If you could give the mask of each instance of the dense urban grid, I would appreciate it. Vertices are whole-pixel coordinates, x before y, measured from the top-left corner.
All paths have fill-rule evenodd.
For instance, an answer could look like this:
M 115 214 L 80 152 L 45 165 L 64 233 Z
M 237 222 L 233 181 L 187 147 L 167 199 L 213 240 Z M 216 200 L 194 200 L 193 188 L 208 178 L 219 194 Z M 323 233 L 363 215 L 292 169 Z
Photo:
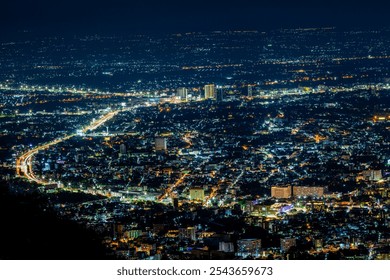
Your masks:
M 255 31 L 228 31 L 110 37 L 96 36 L 29 38 L 0 42 L 0 157 L 2 183 L 13 196 L 42 195 L 41 211 L 53 211 L 56 219 L 83 226 L 83 230 L 92 232 L 104 252 L 99 258 L 137 259 L 389 259 L 390 197 L 390 118 L 389 29 L 342 31 L 331 28 L 284 29 L 265 32 Z M 95 251 L 80 241 L 74 256 L 63 256 L 77 259 L 79 252 Z M 63 240 L 54 238 L 50 246 L 56 247 Z

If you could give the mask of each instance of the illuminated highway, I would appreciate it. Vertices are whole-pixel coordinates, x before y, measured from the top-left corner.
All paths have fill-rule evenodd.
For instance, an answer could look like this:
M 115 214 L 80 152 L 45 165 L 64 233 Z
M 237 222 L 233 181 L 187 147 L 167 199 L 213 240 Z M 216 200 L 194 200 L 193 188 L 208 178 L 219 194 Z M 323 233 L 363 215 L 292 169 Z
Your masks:
M 158 200 L 161 201 L 166 197 L 169 197 L 175 188 L 179 185 L 184 181 L 185 177 L 189 176 L 189 174 L 188 173 L 184 173 L 175 183 L 175 184 L 170 187 L 166 189 L 164 193 L 158 197 Z
M 45 150 L 52 146 L 69 139 L 77 135 L 78 134 L 70 134 L 41 145 L 36 147 L 33 149 L 28 151 L 20 156 L 16 161 L 16 174 L 25 178 L 30 181 L 43 185 L 47 185 L 53 183 L 42 179 L 37 178 L 34 174 L 33 169 L 33 161 L 34 155 L 43 150 Z M 82 129 L 83 133 L 94 130 L 115 116 L 119 111 L 120 110 L 114 111 L 108 113 L 104 115 L 100 118 L 91 122 L 91 123 Z

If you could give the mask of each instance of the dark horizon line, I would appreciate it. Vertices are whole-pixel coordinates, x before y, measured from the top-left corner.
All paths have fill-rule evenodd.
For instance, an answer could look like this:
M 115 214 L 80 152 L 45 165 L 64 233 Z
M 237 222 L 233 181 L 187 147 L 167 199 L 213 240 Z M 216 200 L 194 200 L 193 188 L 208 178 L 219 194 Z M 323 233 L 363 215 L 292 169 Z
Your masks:
M 81 29 L 76 31 L 72 30 L 59 30 L 36 28 L 32 27 L 28 28 L 21 28 L 4 30 L 2 31 L 3 35 L 0 39 L 18 38 L 24 35 L 29 36 L 30 35 L 40 37 L 54 37 L 59 36 L 63 37 L 76 36 L 76 37 L 89 36 L 118 37 L 150 35 L 165 35 L 186 34 L 197 33 L 202 34 L 222 32 L 255 32 L 259 33 L 268 32 L 276 32 L 286 30 L 308 30 L 306 31 L 315 30 L 333 30 L 342 32 L 345 31 L 363 31 L 390 30 L 390 23 L 386 26 L 373 25 L 369 26 L 351 26 L 329 25 L 315 25 L 283 26 L 276 27 L 252 28 L 248 27 L 248 28 L 231 27 L 210 29 L 206 28 L 195 29 L 175 30 L 171 29 L 157 30 L 144 29 L 144 30 L 123 30 L 118 29 L 114 31 L 112 30 L 98 30 L 100 31 L 89 29 L 85 30 Z

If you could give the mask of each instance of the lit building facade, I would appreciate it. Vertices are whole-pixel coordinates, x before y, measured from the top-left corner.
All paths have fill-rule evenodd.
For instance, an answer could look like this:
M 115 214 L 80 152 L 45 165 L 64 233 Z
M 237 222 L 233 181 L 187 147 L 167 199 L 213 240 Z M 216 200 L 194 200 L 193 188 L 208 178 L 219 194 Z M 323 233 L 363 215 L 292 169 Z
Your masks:
M 287 198 L 291 197 L 291 186 L 281 187 L 277 186 L 273 186 L 272 188 L 271 186 L 271 196 L 275 198 Z
M 184 101 L 188 101 L 188 89 L 184 87 L 180 87 L 182 88 L 178 88 L 177 91 L 177 96 L 180 97 L 181 100 Z
M 312 196 L 319 197 L 323 196 L 325 191 L 325 187 L 321 187 L 311 186 L 313 187 L 305 186 L 294 186 L 293 189 L 293 195 L 294 197 L 305 196 Z
M 213 84 L 208 84 L 210 85 L 205 85 L 204 90 L 204 95 L 205 99 L 215 99 L 216 95 L 215 97 L 215 85 Z

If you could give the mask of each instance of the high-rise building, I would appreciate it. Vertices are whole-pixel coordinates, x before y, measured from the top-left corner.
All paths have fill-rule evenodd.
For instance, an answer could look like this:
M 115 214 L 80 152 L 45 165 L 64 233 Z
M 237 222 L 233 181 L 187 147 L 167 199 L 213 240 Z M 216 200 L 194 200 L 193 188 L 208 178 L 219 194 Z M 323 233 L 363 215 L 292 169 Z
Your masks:
M 205 85 L 204 90 L 204 95 L 205 99 L 215 99 L 215 85 L 213 84 L 207 84 L 209 85 Z
M 181 87 L 177 89 L 177 96 L 181 98 L 180 99 L 184 101 L 188 101 L 188 89 L 184 87 Z
M 167 149 L 167 139 L 163 137 L 156 137 L 155 140 L 155 150 L 158 151 L 166 151 Z
M 218 102 L 222 102 L 224 99 L 224 90 L 223 88 L 219 86 L 219 88 L 217 85 L 217 89 L 216 98 Z
M 278 198 L 287 198 L 291 197 L 291 186 L 284 187 L 274 186 L 272 187 L 271 188 L 271 197 Z
M 252 86 L 250 85 L 248 85 L 247 90 L 247 95 L 248 97 L 252 97 Z

